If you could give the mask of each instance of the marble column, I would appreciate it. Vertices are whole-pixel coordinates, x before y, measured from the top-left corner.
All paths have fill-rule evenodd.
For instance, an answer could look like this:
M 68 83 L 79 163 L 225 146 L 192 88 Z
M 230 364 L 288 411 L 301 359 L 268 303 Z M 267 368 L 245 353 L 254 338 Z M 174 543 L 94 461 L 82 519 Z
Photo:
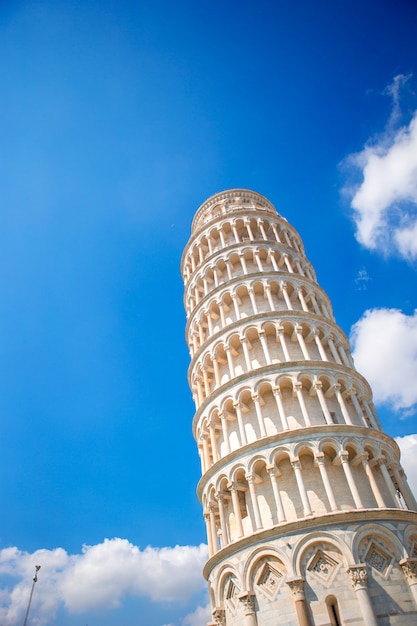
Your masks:
M 295 607 L 298 620 L 299 626 L 313 626 L 313 625 L 308 608 L 306 601 L 304 590 L 304 579 L 300 578 L 298 579 L 287 580 L 287 584 L 290 588 Z
M 378 625 L 372 606 L 368 591 L 368 578 L 365 564 L 359 564 L 351 567 L 347 570 L 351 578 L 352 586 L 356 593 L 363 620 L 363 624 L 367 626 L 378 626 Z
M 243 604 L 245 617 L 244 626 L 257 626 L 257 619 L 255 607 L 255 595 L 249 592 L 245 592 L 239 596 L 239 601 Z

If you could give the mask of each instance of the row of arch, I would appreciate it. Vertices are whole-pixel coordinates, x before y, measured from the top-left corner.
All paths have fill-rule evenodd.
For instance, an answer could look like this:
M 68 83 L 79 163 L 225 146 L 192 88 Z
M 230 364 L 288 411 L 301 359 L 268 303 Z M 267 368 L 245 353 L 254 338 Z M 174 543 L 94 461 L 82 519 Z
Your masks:
M 320 361 L 341 365 L 355 370 L 347 341 L 341 333 L 333 334 L 333 327 L 318 325 L 305 319 L 289 318 L 251 323 L 231 332 L 225 337 L 205 346 L 205 350 L 201 352 L 192 360 L 189 370 L 190 387 L 195 394 L 197 407 L 215 390 L 237 377 L 274 364 L 284 364 L 303 361 Z
M 232 245 L 241 245 L 248 242 L 259 243 L 266 241 L 286 247 L 301 255 L 305 254 L 299 237 L 287 222 L 282 222 L 278 219 L 255 217 L 242 217 L 230 218 L 209 227 L 196 239 L 188 250 L 184 259 L 183 268 L 183 275 L 186 282 L 191 276 L 211 255 Z
M 220 286 L 237 278 L 246 278 L 259 273 L 276 275 L 276 273 L 283 275 L 305 278 L 314 283 L 316 279 L 310 264 L 303 258 L 301 260 L 286 253 L 282 253 L 276 249 L 246 249 L 238 251 L 233 251 L 216 258 L 211 265 L 205 266 L 203 275 L 197 274 L 185 289 L 184 303 L 188 314 L 208 295 Z
M 313 516 L 322 516 L 330 513 L 364 509 L 406 508 L 416 510 L 416 502 L 408 485 L 394 449 L 386 443 L 365 438 L 334 436 L 292 443 L 282 443 L 249 456 L 243 461 L 233 462 L 216 474 L 203 487 L 201 496 L 207 528 L 210 555 L 238 540 L 274 526 Z
M 271 313 L 277 314 L 297 312 L 302 312 L 322 317 L 334 323 L 331 307 L 326 296 L 318 288 L 311 288 L 307 290 L 306 286 L 296 281 L 280 281 L 273 279 L 254 280 L 233 285 L 204 301 L 201 307 L 195 307 L 187 325 L 187 334 L 189 347 L 194 354 L 208 338 L 235 323 L 260 314 L 267 315 Z
M 287 431 L 292 433 L 301 428 L 313 426 L 332 426 L 340 424 L 367 427 L 380 431 L 379 421 L 373 406 L 359 379 L 342 375 L 338 376 L 326 372 L 311 372 L 265 376 L 256 385 L 244 384 L 219 398 L 214 399 L 195 419 L 195 435 L 201 459 L 203 473 L 207 471 L 212 465 L 235 450 L 260 439 Z
M 394 615 L 410 614 L 410 605 L 416 607 L 417 594 L 414 581 L 409 575 L 417 537 L 417 527 L 409 524 L 401 538 L 382 524 L 371 523 L 363 525 L 355 532 L 350 532 L 342 538 L 338 533 L 321 531 L 299 537 L 291 551 L 276 541 L 266 547 L 254 547 L 236 564 L 224 563 L 211 572 L 209 579 L 210 599 L 214 623 L 220 626 L 257 625 L 257 615 L 266 615 L 272 610 L 277 615 L 288 615 L 288 622 L 298 621 L 289 612 L 305 618 L 305 624 L 325 623 L 339 626 L 347 620 L 375 624 L 381 612 L 386 611 L 386 604 L 397 607 Z M 377 606 L 373 605 L 372 598 L 375 594 L 379 601 Z M 395 594 L 395 604 L 390 600 Z M 407 549 L 401 543 L 402 538 Z
M 254 212 L 259 215 L 273 215 L 276 220 L 277 212 L 275 208 L 266 198 L 255 192 L 245 189 L 232 189 L 215 195 L 210 198 L 200 206 L 195 215 L 192 225 L 192 232 L 195 233 L 204 225 L 223 216 L 234 214 L 235 215 L 244 211 L 244 215 Z M 285 221 L 287 220 L 278 214 L 278 217 Z

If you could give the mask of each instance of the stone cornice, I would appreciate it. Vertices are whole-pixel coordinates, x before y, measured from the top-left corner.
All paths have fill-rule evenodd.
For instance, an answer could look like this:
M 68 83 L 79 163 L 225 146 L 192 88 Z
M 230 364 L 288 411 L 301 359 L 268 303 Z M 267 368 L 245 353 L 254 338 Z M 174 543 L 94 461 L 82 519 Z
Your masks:
M 212 570 L 221 562 L 248 547 L 255 547 L 260 543 L 288 537 L 300 532 L 304 534 L 311 530 L 317 531 L 327 530 L 334 525 L 340 526 L 344 524 L 365 522 L 390 522 L 417 523 L 417 512 L 400 509 L 363 509 L 357 510 L 335 512 L 301 519 L 296 521 L 284 523 L 265 530 L 255 532 L 228 545 L 219 551 L 206 562 L 203 570 L 203 574 L 207 580 Z

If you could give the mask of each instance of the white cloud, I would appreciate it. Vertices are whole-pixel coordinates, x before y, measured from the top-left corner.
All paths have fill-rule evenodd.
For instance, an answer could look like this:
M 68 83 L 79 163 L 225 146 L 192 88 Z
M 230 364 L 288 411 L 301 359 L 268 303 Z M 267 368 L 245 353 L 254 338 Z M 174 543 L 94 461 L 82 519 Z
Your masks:
M 97 609 L 109 609 L 118 607 L 122 599 L 128 596 L 145 596 L 155 602 L 184 602 L 206 586 L 201 572 L 207 557 L 206 545 L 156 548 L 148 547 L 142 551 L 136 546 L 124 539 L 115 538 L 93 546 L 85 546 L 81 554 L 71 555 L 61 548 L 53 550 L 39 550 L 33 553 L 22 552 L 15 547 L 0 550 L 0 574 L 17 579 L 14 585 L 9 585 L 0 591 L 0 622 L 2 626 L 10 626 L 23 621 L 36 564 L 42 564 L 32 606 L 35 614 L 42 617 L 36 622 L 37 626 L 42 626 L 53 620 L 59 607 L 64 605 L 70 613 L 75 613 Z
M 375 402 L 389 404 L 396 410 L 412 409 L 417 402 L 417 386 L 415 382 L 417 373 L 417 310 L 413 315 L 409 316 L 396 309 L 373 309 L 366 311 L 360 320 L 354 324 L 351 330 L 351 341 L 353 348 L 353 355 L 357 369 L 365 376 L 370 383 L 374 393 Z
M 192 613 L 186 616 L 182 622 L 182 626 L 206 626 L 206 624 L 212 620 L 210 602 L 205 606 L 198 606 L 196 610 Z
M 399 117 L 399 88 L 408 78 L 400 75 L 395 78 L 393 84 L 386 90 L 393 98 L 392 112 L 386 129 L 374 142 L 369 141 L 361 152 L 349 156 L 343 163 L 357 173 L 361 174 L 362 183 L 345 188 L 351 198 L 351 205 L 357 229 L 356 234 L 357 240 L 367 248 L 381 251 L 386 254 L 397 253 L 409 260 L 417 259 L 417 245 L 414 236 L 417 231 L 417 110 L 407 126 L 395 130 L 394 125 Z
M 417 455 L 417 433 L 402 437 L 398 437 L 395 439 L 399 446 L 401 451 L 401 462 L 407 476 L 408 482 L 414 494 L 417 494 L 417 465 L 415 462 Z

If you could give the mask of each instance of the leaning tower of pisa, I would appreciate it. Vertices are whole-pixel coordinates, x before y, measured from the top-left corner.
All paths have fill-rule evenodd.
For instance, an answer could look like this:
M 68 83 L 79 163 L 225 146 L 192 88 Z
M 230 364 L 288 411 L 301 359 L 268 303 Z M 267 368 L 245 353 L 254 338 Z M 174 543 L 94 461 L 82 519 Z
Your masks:
M 209 559 L 204 570 L 209 586 L 213 626 L 316 626 L 417 624 L 417 505 L 400 464 L 398 446 L 382 430 L 372 402 L 370 385 L 355 369 L 348 340 L 335 322 L 329 298 L 320 287 L 297 232 L 264 197 L 252 191 L 235 189 L 214 195 L 197 210 L 182 261 L 187 319 L 186 334 L 191 356 L 189 381 L 196 405 L 193 430 L 201 459 L 202 475 L 198 488 L 207 528 Z

